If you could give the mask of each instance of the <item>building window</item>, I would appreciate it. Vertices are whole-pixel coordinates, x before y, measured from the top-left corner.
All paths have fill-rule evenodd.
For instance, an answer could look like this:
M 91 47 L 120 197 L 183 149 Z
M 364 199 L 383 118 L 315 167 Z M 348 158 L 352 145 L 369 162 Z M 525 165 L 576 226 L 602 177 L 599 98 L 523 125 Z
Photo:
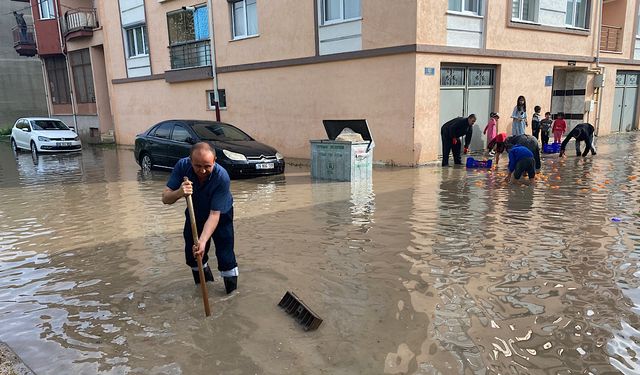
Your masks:
M 53 0 L 40 0 L 39 3 L 40 19 L 51 19 L 55 18 L 55 10 Z
M 453 11 L 472 14 L 477 15 L 481 15 L 482 0 L 448 0 L 448 10 Z
M 539 5 L 538 7 L 538 0 L 513 0 L 512 5 L 512 18 L 513 20 L 529 22 L 537 22 Z
M 588 0 L 567 0 L 567 10 L 565 22 L 568 26 L 579 28 L 587 29 L 588 27 L 589 18 L 588 16 L 590 8 Z
M 322 24 L 328 24 L 340 22 L 347 20 L 356 19 L 361 17 L 361 0 L 322 0 Z
M 69 104 L 71 101 L 66 60 L 62 55 L 57 57 L 51 57 L 45 58 L 45 64 L 49 86 L 51 101 L 54 104 Z
M 142 56 L 147 56 L 149 53 L 148 43 L 147 30 L 145 25 L 143 25 L 125 29 L 126 34 L 127 52 L 129 58 L 133 57 Z
M 220 109 L 226 109 L 227 107 L 226 98 L 226 94 L 225 89 L 218 89 L 218 93 L 219 103 Z M 213 90 L 209 90 L 208 92 L 207 90 L 208 101 L 208 105 L 210 110 L 215 110 L 215 104 L 214 106 L 215 99 Z
M 96 102 L 91 63 L 89 49 L 86 49 L 78 51 L 72 52 L 69 55 L 73 76 L 76 100 L 79 103 L 94 103 Z
M 257 7 L 256 0 L 240 0 L 238 1 L 233 1 L 231 5 L 231 12 L 233 35 L 234 39 L 257 35 L 258 34 L 257 11 Z
M 211 65 L 211 57 L 209 39 L 208 16 L 208 9 L 205 5 L 191 10 L 178 10 L 167 14 L 167 20 L 169 35 L 171 66 L 174 69 Z

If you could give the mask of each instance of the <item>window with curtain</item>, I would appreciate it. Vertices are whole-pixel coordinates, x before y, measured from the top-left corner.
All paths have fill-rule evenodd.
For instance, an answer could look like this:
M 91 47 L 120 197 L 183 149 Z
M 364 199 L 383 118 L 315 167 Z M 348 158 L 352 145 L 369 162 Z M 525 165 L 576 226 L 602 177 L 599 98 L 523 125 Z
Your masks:
M 208 8 L 205 6 L 195 7 L 195 10 L 178 10 L 167 14 L 167 22 L 169 33 L 169 42 L 171 63 L 172 69 L 211 65 L 210 46 L 209 41 Z
M 49 85 L 51 100 L 53 104 L 68 104 L 71 102 L 70 95 L 70 90 L 68 76 L 68 72 L 66 63 L 66 59 L 62 56 L 58 56 L 54 57 L 49 57 L 45 58 L 45 65 Z
M 448 0 L 448 10 L 453 11 L 473 14 L 480 15 L 482 6 L 482 0 Z
M 361 0 L 322 0 L 322 20 L 323 24 L 338 22 L 351 19 L 355 19 L 361 17 Z
M 56 17 L 54 4 L 53 0 L 39 0 L 38 5 L 39 3 L 40 19 L 51 19 Z
M 565 23 L 569 26 L 580 28 L 588 28 L 588 23 L 589 19 L 588 14 L 590 9 L 590 5 L 588 0 L 567 0 L 567 5 Z
M 512 5 L 512 19 L 514 20 L 532 22 L 537 22 L 539 3 L 538 5 L 538 0 L 513 0 Z
M 125 29 L 126 35 L 127 50 L 129 58 L 139 56 L 145 56 L 149 54 L 148 40 L 147 33 L 146 25 L 142 25 L 131 28 Z
M 257 4 L 257 0 L 227 0 L 230 2 L 232 23 L 233 38 L 235 39 L 258 35 Z
M 92 75 L 92 70 L 89 49 L 82 50 L 69 53 L 70 62 L 73 76 L 76 99 L 78 103 L 94 103 L 96 102 L 93 78 Z

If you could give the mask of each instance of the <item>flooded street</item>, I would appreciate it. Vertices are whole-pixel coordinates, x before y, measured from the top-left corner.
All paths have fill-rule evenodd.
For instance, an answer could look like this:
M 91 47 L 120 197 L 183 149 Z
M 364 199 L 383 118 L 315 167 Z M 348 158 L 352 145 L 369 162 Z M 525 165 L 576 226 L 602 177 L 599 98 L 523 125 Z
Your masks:
M 236 252 L 240 269 L 239 292 L 227 297 L 218 273 L 209 288 L 212 316 L 205 319 L 200 294 L 184 261 L 182 231 L 185 204 L 162 205 L 160 196 L 169 174 L 165 170 L 142 174 L 129 149 L 87 148 L 80 154 L 39 156 L 35 161 L 29 153 L 12 154 L 8 143 L 0 143 L 0 337 L 38 374 L 563 374 L 640 373 L 640 181 L 639 135 L 629 134 L 599 139 L 597 157 L 576 158 L 570 143 L 568 157 L 560 162 L 556 156 L 543 159 L 544 180 L 535 187 L 506 187 L 498 174 L 461 168 L 374 169 L 373 184 L 312 182 L 308 169 L 289 167 L 285 176 L 231 181 L 235 204 Z M 306 332 L 276 305 L 287 289 L 296 292 L 324 321 L 318 331 Z

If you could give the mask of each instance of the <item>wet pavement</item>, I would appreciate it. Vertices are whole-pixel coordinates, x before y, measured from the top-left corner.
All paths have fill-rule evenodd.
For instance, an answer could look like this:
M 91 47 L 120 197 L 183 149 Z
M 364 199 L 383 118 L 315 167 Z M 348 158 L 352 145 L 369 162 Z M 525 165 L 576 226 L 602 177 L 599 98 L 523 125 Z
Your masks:
M 598 156 L 582 159 L 571 155 L 563 161 L 548 156 L 543 162 L 544 176 L 535 188 L 503 185 L 500 174 L 461 168 L 375 169 L 372 183 L 313 183 L 306 168 L 289 168 L 285 176 L 232 181 L 235 202 L 236 248 L 240 268 L 239 293 L 227 297 L 219 276 L 209 288 L 213 316 L 205 319 L 199 293 L 184 262 L 182 236 L 184 205 L 163 206 L 159 197 L 169 173 L 162 171 L 142 174 L 129 149 L 87 148 L 80 154 L 33 156 L 23 152 L 15 158 L 7 143 L 0 144 L 0 337 L 38 374 L 591 374 L 640 373 L 640 221 L 638 134 L 600 138 Z M 318 331 L 305 332 L 276 305 L 287 289 L 292 290 L 325 320 Z

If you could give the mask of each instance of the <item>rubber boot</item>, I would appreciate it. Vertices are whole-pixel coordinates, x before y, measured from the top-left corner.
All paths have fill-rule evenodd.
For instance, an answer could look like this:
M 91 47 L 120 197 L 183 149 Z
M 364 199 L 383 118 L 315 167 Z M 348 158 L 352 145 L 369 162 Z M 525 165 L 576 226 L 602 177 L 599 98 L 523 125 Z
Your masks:
M 228 277 L 223 277 L 226 293 L 229 294 L 233 292 L 233 291 L 237 289 L 237 276 L 232 276 Z
M 213 282 L 214 280 L 211 270 L 208 265 L 204 268 L 205 281 L 208 282 Z M 195 284 L 198 285 L 200 284 L 199 272 L 197 271 L 192 270 L 192 272 Z

